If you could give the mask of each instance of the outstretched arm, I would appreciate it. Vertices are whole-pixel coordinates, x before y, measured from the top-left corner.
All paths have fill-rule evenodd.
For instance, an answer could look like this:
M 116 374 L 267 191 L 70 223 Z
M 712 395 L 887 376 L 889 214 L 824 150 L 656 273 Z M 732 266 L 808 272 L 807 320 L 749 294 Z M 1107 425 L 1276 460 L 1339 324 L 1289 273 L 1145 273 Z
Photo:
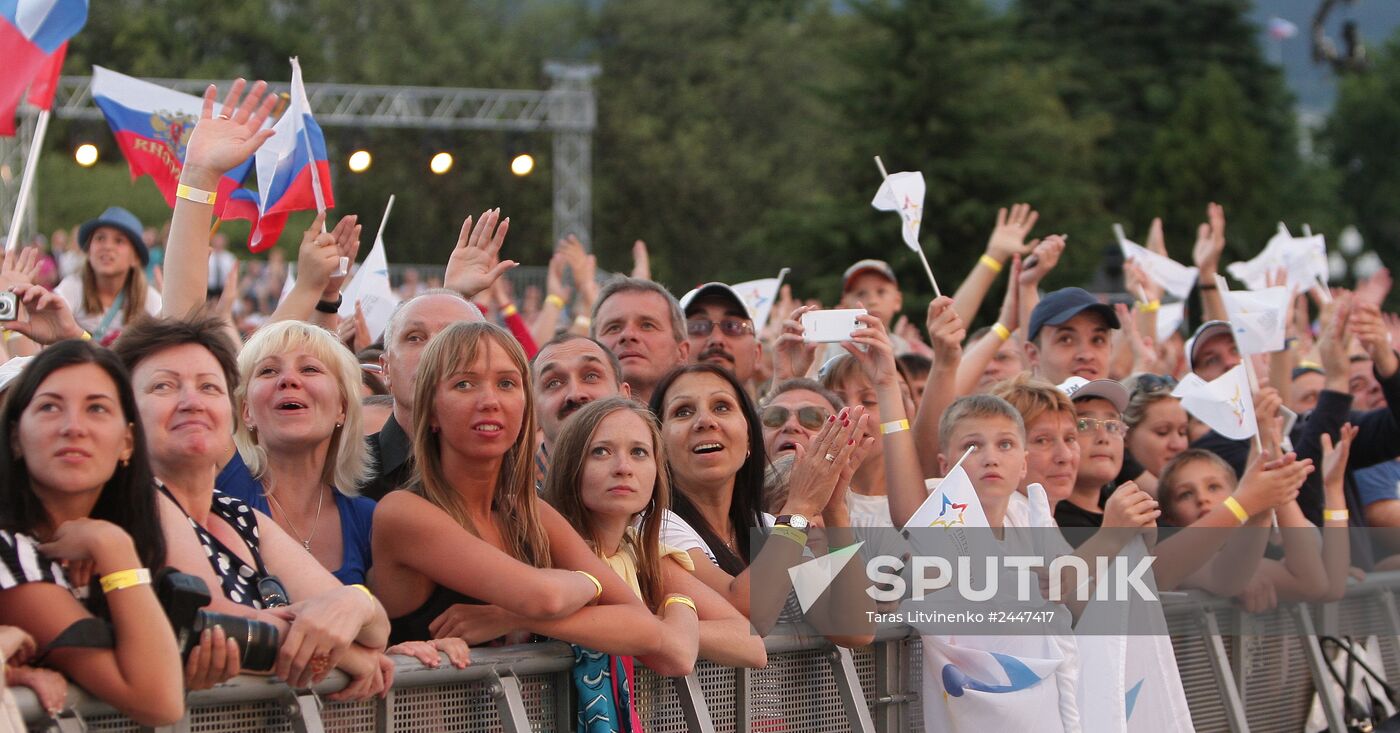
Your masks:
M 1009 212 L 1006 208 L 999 209 L 996 224 L 986 246 L 985 252 L 959 287 L 954 296 L 955 309 L 962 320 L 966 323 L 972 322 L 984 298 L 1006 263 L 1016 256 L 1027 254 L 1030 248 L 1024 244 L 1025 238 L 1036 222 L 1038 215 L 1029 204 L 1019 203 L 1012 206 Z

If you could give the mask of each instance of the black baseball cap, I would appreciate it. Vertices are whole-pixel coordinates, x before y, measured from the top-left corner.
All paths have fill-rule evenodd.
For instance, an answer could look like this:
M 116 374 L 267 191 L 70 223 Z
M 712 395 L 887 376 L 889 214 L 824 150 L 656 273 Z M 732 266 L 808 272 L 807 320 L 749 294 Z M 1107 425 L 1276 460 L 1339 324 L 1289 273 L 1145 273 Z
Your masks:
M 1101 302 L 1094 296 L 1082 288 L 1070 287 L 1052 292 L 1043 297 L 1031 312 L 1028 334 L 1029 341 L 1034 341 L 1044 325 L 1057 326 L 1063 324 L 1083 312 L 1088 311 L 1100 314 L 1112 329 L 1117 329 L 1122 327 L 1112 306 Z

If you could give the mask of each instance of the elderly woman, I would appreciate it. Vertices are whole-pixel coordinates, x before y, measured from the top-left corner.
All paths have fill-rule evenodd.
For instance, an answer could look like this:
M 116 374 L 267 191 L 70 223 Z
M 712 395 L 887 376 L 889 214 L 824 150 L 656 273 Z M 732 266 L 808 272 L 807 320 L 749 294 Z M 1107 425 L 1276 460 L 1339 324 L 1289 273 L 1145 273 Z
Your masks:
M 110 342 L 125 325 L 144 315 L 158 315 L 161 305 L 161 295 L 147 283 L 144 272 L 150 255 L 142 235 L 142 223 L 131 213 L 122 207 L 109 207 L 98 217 L 85 223 L 79 228 L 78 243 L 87 256 L 80 273 L 64 278 L 54 290 L 73 310 L 79 325 L 99 341 Z
M 367 448 L 361 436 L 361 402 L 359 398 L 359 366 L 353 355 L 326 330 L 298 321 L 284 321 L 261 328 L 244 346 L 238 356 L 240 380 L 234 394 L 242 420 L 234 436 L 238 449 L 217 477 L 216 489 L 269 516 L 336 578 L 347 585 L 364 584 L 370 563 L 371 518 L 375 507 L 373 500 L 353 495 L 366 476 Z
M 215 491 L 216 472 L 230 456 L 234 417 L 230 386 L 238 382 L 235 355 L 219 319 L 144 319 L 126 329 L 113 348 L 131 372 L 142 425 L 150 443 L 151 461 L 159 488 L 158 504 L 170 565 L 201 578 L 214 590 L 211 610 L 275 623 L 282 633 L 275 674 L 298 688 L 313 684 L 338 666 L 352 677 L 352 684 L 339 694 L 343 697 L 364 697 L 383 690 L 393 667 L 380 652 L 387 642 L 388 622 L 381 605 L 364 587 L 344 586 L 278 524 L 239 500 Z M 269 592 L 269 579 L 280 580 L 292 605 L 268 610 L 281 601 Z M 238 673 L 238 660 L 232 654 L 221 677 Z
M 41 649 L 51 648 L 47 663 L 111 706 L 145 725 L 168 725 L 183 716 L 178 647 L 150 583 L 150 571 L 164 565 L 165 551 L 141 426 L 136 421 L 136 407 L 125 371 L 111 353 L 80 341 L 65 341 L 40 353 L 14 384 L 0 420 L 0 468 L 8 480 L 0 499 L 0 623 L 20 627 Z M 112 643 L 108 647 L 51 645 L 67 631 L 96 617 L 111 623 Z

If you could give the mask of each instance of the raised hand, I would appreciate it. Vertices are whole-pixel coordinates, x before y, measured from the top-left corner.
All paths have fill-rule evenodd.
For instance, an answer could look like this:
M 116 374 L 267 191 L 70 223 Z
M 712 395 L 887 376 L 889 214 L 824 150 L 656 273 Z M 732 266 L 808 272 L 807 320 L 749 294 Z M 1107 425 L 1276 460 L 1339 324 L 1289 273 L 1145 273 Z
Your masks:
M 40 269 L 41 265 L 38 248 L 33 247 L 27 247 L 17 252 L 8 249 L 0 260 L 0 289 L 7 289 L 13 285 L 25 285 L 32 284 Z
M 1374 305 L 1378 307 L 1383 304 L 1393 285 L 1393 280 L 1388 268 L 1382 267 L 1369 277 L 1357 283 L 1354 294 L 1358 302 Z
M 345 259 L 337 261 L 337 268 L 330 277 L 323 294 L 323 300 L 333 301 L 337 299 L 345 281 L 349 277 L 350 265 L 355 261 L 360 245 L 362 226 L 358 224 L 358 215 L 349 215 L 342 218 L 330 233 L 335 243 L 338 257 Z M 341 271 L 340 265 L 343 261 L 344 265 L 343 274 L 334 274 Z
M 805 342 L 803 338 L 805 331 L 801 323 L 802 316 L 808 312 L 819 310 L 818 306 L 805 305 L 795 308 L 781 324 L 781 332 L 775 341 L 774 352 L 774 371 L 776 380 L 802 377 L 807 374 L 815 360 L 818 344 Z
M 829 502 L 838 480 L 850 463 L 858 442 L 855 437 L 867 434 L 868 417 L 862 405 L 849 407 L 830 417 L 806 448 L 798 445 L 789 483 L 789 491 L 781 513 L 786 514 L 795 513 L 810 517 L 816 516 Z
M 563 303 L 568 303 L 572 294 L 565 284 L 563 275 L 567 262 L 565 256 L 560 252 L 554 252 L 549 262 L 546 278 L 546 296 L 557 296 Z
M 1127 481 L 1116 488 L 1105 503 L 1103 527 L 1122 528 L 1149 529 L 1156 526 L 1156 521 L 1161 512 L 1157 501 L 1131 481 Z
M 1350 335 L 1347 326 L 1353 317 L 1350 296 L 1338 296 L 1322 306 L 1320 316 L 1321 329 L 1317 343 L 1318 355 L 1326 375 L 1344 380 L 1349 368 L 1347 356 L 1347 347 Z M 1353 324 L 1350 330 L 1351 334 L 1365 333 L 1372 336 L 1367 317 L 1363 315 L 1359 319 L 1359 324 Z
M 1297 460 L 1295 454 L 1289 453 L 1275 460 L 1252 460 L 1240 480 L 1234 496 L 1250 516 L 1295 500 L 1305 479 L 1314 469 L 1312 459 Z
M 633 263 L 632 277 L 642 279 L 651 280 L 651 271 L 648 248 L 646 244 L 643 240 L 638 239 L 634 243 L 632 250 Z
M 864 326 L 851 331 L 850 340 L 841 342 L 841 347 L 853 356 L 873 385 L 880 386 L 896 383 L 900 376 L 896 366 L 893 344 L 881 319 L 868 314 L 856 316 L 856 321 Z
M 966 337 L 966 326 L 956 312 L 953 300 L 946 296 L 933 299 L 928 308 L 926 324 L 934 354 L 934 363 L 944 368 L 956 368 L 962 357 L 962 344 Z
M 444 285 L 463 294 L 466 298 L 471 299 L 486 289 L 506 272 L 519 264 L 513 260 L 499 260 L 499 254 L 509 227 L 510 218 L 501 219 L 499 208 L 481 214 L 474 226 L 472 217 L 468 217 L 464 222 L 456 244 L 447 264 L 444 280 Z
M 1033 287 L 1038 285 L 1043 279 L 1056 265 L 1066 245 L 1066 235 L 1050 235 L 1034 244 L 1030 254 L 1023 259 L 1021 272 L 1018 281 L 1023 287 Z
M 1193 249 L 1193 262 L 1200 269 L 1200 283 L 1213 285 L 1213 277 L 1218 271 L 1219 263 L 1225 247 L 1225 218 L 1223 207 L 1213 202 L 1207 206 L 1207 221 L 1198 227 L 1197 239 Z
M 1130 295 L 1136 298 L 1145 297 L 1145 303 L 1160 302 L 1164 289 L 1148 276 L 1138 263 L 1125 259 L 1123 266 L 1125 285 Z
M 70 307 L 62 297 L 38 285 L 26 284 L 13 286 L 9 289 L 15 293 L 24 310 L 23 317 L 9 323 L 8 328 L 29 338 L 39 344 L 46 345 L 65 339 L 81 338 L 84 332 L 77 323 Z
M 183 171 L 211 174 L 216 178 L 247 160 L 268 139 L 274 134 L 270 128 L 264 129 L 264 124 L 278 102 L 277 96 L 268 92 L 266 83 L 258 80 L 244 96 L 246 81 L 238 78 L 232 85 L 217 114 L 215 112 L 217 89 L 212 83 L 204 93 L 201 116 L 188 140 Z
M 999 209 L 996 224 L 986 246 L 986 254 L 999 262 L 1005 262 L 1015 255 L 1025 255 L 1030 249 L 1023 241 L 1038 220 L 1038 214 L 1029 204 L 1019 203 L 1013 205 L 1009 212 L 1006 208 Z
M 1348 314 L 1350 318 L 1343 318 L 1338 329 L 1349 328 L 1351 334 L 1355 336 L 1372 359 L 1378 372 L 1384 377 L 1393 375 L 1400 364 L 1400 360 L 1395 353 L 1391 333 L 1382 317 L 1378 306 L 1370 303 L 1358 304 L 1351 308 Z
M 1359 428 L 1347 422 L 1340 430 L 1338 441 L 1334 443 L 1329 433 L 1321 434 L 1322 452 L 1322 466 L 1324 487 L 1328 492 L 1341 496 L 1343 490 L 1350 450 Z
M 314 288 L 323 293 L 329 288 L 330 282 L 339 265 L 339 249 L 334 235 L 323 231 L 325 216 L 323 212 L 318 214 L 305 232 L 298 253 L 296 287 Z
M 1147 238 L 1144 244 L 1145 248 L 1155 253 L 1165 257 L 1169 256 L 1166 248 L 1163 230 L 1162 218 L 1156 216 L 1152 221 L 1150 225 Z

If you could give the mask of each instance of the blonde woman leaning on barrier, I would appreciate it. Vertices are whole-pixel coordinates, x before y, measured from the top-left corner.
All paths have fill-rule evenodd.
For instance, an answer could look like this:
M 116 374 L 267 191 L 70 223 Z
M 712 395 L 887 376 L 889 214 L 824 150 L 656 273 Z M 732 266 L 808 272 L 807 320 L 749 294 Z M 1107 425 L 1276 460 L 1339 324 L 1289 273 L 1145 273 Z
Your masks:
M 284 321 L 262 327 L 244 346 L 238 356 L 240 381 L 234 394 L 242 417 L 234 436 L 238 450 L 217 477 L 217 489 L 270 516 L 343 584 L 364 584 L 371 560 L 370 545 L 373 500 L 356 495 L 368 472 L 367 446 L 361 435 L 360 368 L 353 355 L 327 330 L 298 321 Z
M 670 482 L 665 470 L 665 448 L 654 416 L 646 408 L 630 400 L 616 397 L 586 405 L 568 420 L 556 440 L 543 496 L 581 533 L 595 551 L 663 621 L 674 634 L 676 605 L 692 599 L 699 617 L 699 657 L 728 666 L 758 668 L 767 664 L 763 640 L 750 632 L 748 620 L 719 595 L 694 576 L 694 561 L 687 553 L 665 546 L 660 539 L 661 518 L 670 505 Z
M 307 687 L 339 668 L 352 678 L 351 684 L 333 697 L 342 699 L 366 697 L 383 691 L 392 680 L 393 664 L 382 653 L 390 630 L 383 608 L 364 587 L 343 586 L 276 523 L 234 498 L 215 491 L 216 472 L 229 453 L 234 424 L 231 385 L 237 382 L 236 356 L 219 319 L 145 319 L 127 328 L 113 349 L 132 372 L 142 426 L 150 441 L 151 461 L 159 488 L 158 504 L 171 565 L 204 580 L 213 595 L 210 610 L 276 624 L 281 636 L 273 673 L 295 687 Z M 223 668 L 210 669 L 195 683 L 206 687 L 239 673 L 239 658 L 231 646 Z M 263 586 L 271 579 L 280 580 L 286 597 L 271 595 Z
M 0 624 L 17 626 L 33 638 L 40 661 L 61 672 L 95 696 L 144 725 L 168 725 L 184 716 L 180 655 L 172 629 L 151 586 L 150 571 L 164 565 L 165 555 L 143 435 L 127 375 L 111 353 L 82 341 L 63 341 L 46 349 L 30 363 L 11 388 L 0 421 L 0 468 L 8 480 L 0 497 Z
M 419 476 L 408 490 L 389 492 L 377 506 L 374 525 L 372 583 L 391 615 L 394 642 L 463 635 L 469 643 L 487 642 L 528 632 L 565 640 L 607 653 L 636 656 L 662 675 L 688 674 L 694 657 L 667 647 L 663 625 L 587 545 L 557 511 L 537 498 L 533 478 L 534 409 L 527 362 L 519 344 L 505 330 L 487 323 L 456 323 L 435 336 L 424 353 L 416 375 L 413 450 Z M 696 634 L 693 619 L 687 633 Z

